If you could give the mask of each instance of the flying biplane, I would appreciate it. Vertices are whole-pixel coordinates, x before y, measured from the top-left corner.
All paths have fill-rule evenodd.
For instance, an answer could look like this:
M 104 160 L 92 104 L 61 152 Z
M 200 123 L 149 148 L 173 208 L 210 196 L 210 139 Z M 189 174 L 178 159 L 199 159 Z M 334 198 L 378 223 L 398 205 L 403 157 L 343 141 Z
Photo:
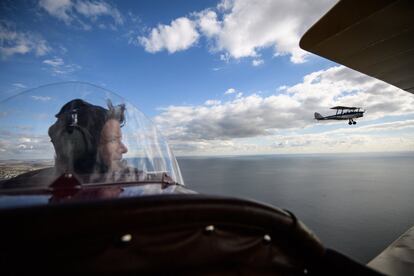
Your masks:
M 355 118 L 363 117 L 365 110 L 364 110 L 359 107 L 358 107 L 334 106 L 336 107 L 334 107 L 330 108 L 336 110 L 336 115 L 324 116 L 316 112 L 314 114 L 316 120 L 349 120 L 348 125 L 356 124 Z
M 35 273 L 50 274 L 81 274 L 220 275 L 246 274 L 259 275 L 382 275 L 414 275 L 414 226 L 366 265 L 353 260 L 332 249 L 327 248 L 291 212 L 265 204 L 237 198 L 186 193 L 178 163 L 165 140 L 142 112 L 115 94 L 93 85 L 76 82 L 68 82 L 35 88 L 0 103 L 0 135 L 10 135 L 21 129 L 33 132 L 1 145 L 1 159 L 11 159 L 12 173 L 21 173 L 22 168 L 17 166 L 17 157 L 27 163 L 27 155 L 16 156 L 16 148 L 22 148 L 40 159 L 53 158 L 53 149 L 48 136 L 49 126 L 60 120 L 56 126 L 62 126 L 63 137 L 75 136 L 80 141 L 90 136 L 83 135 L 83 109 L 66 110 L 61 106 L 71 99 L 86 99 L 93 108 L 111 119 L 113 107 L 125 107 L 126 125 L 121 129 L 128 148 L 127 168 L 134 180 L 118 178 L 118 174 L 101 174 L 77 175 L 70 170 L 62 174 L 55 167 L 33 170 L 0 182 L 0 275 L 10 275 Z M 341 0 L 302 37 L 300 46 L 304 49 L 394 85 L 414 94 L 413 64 L 413 32 L 414 2 L 409 0 L 361 1 Z M 319 119 L 352 119 L 363 116 L 364 111 L 357 109 L 337 110 L 337 114 Z M 20 141 L 31 141 L 28 136 L 44 142 L 37 148 L 23 145 Z M 377 212 L 372 219 L 386 220 L 385 214 Z M 354 242 L 367 242 L 364 236 L 356 236 Z M 117 137 L 109 145 L 122 145 L 122 141 Z M 4 145 L 13 145 L 10 155 L 3 149 Z M 33 102 L 38 97 L 53 100 Z M 379 229 L 370 228 L 375 236 Z M 75 160 L 72 154 L 65 159 Z M 106 182 L 87 182 L 94 179 Z M 352 114 L 361 116 L 344 118 Z M 116 105 L 109 106 L 107 99 Z M 166 174 L 173 181 L 166 181 Z M 74 147 L 81 143 L 70 143 Z M 96 132 L 96 125 L 90 128 Z

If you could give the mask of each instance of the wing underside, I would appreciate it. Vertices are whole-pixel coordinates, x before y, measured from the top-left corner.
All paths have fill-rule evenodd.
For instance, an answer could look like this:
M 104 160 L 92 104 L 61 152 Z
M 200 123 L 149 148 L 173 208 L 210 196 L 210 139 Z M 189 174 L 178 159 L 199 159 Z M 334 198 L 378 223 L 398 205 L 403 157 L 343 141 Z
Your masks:
M 413 22 L 414 14 L 414 1 L 406 0 L 375 0 L 357 1 L 344 0 L 335 5 L 332 9 L 307 31 L 300 41 L 301 48 L 371 76 L 389 83 L 414 94 L 414 26 Z

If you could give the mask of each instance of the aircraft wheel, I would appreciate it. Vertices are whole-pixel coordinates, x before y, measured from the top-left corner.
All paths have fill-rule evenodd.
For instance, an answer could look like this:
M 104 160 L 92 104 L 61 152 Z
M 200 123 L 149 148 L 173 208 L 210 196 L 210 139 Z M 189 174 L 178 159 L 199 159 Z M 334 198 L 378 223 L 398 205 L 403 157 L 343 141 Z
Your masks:
M 351 125 L 352 125 L 352 122 L 350 120 L 348 124 Z
M 354 126 L 357 122 L 355 121 L 353 121 Z

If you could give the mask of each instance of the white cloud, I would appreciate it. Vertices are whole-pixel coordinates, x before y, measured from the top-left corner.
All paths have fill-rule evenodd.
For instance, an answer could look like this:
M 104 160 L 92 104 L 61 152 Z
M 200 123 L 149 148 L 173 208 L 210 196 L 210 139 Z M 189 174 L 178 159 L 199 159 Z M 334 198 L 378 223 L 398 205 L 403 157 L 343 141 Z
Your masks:
M 245 137 L 249 137 L 268 134 L 268 130 L 274 128 L 283 128 L 290 127 L 290 123 L 285 120 L 296 116 L 290 109 L 294 110 L 294 107 L 299 104 L 284 95 L 277 95 L 266 98 L 263 98 L 257 95 L 252 95 L 247 97 L 235 99 L 231 101 L 218 105 L 210 106 L 196 106 L 192 107 L 178 106 L 172 106 L 164 110 L 162 114 L 154 119 L 166 132 L 173 139 L 203 140 L 226 139 Z
M 226 90 L 224 94 L 226 95 L 231 94 L 237 93 L 235 92 L 237 91 L 233 88 L 230 88 Z
M 71 0 L 40 0 L 39 3 L 40 7 L 41 7 L 46 10 L 49 14 L 62 20 L 66 23 L 69 24 L 73 19 L 72 10 L 73 4 Z
M 350 132 L 332 134 L 331 132 L 326 132 L 324 133 L 277 136 L 270 136 L 266 138 L 272 141 L 273 152 L 284 153 L 298 152 L 303 153 L 308 153 L 317 152 L 321 153 L 340 152 L 350 152 L 389 151 L 403 151 L 412 150 L 414 145 L 412 138 L 414 137 L 412 133 L 404 137 L 397 137 L 390 135 L 379 135 L 375 136 L 368 134 L 348 133 Z
M 225 62 L 227 63 L 229 62 L 231 58 L 230 54 L 226 53 L 222 54 L 220 54 L 220 60 Z
M 85 16 L 86 17 L 90 17 L 94 20 L 95 20 L 100 16 L 110 16 L 114 19 L 115 23 L 120 25 L 123 24 L 123 19 L 120 12 L 115 8 L 111 6 L 107 3 L 102 1 L 101 2 L 97 1 L 96 2 L 90 1 L 77 1 L 75 5 L 75 8 L 77 12 Z
M 43 63 L 47 64 L 53 67 L 56 67 L 64 65 L 64 63 L 63 59 L 59 58 L 53 58 L 55 59 L 44 60 Z
M 28 143 L 32 141 L 33 140 L 29 137 L 20 137 L 19 140 L 19 142 L 24 143 Z
M 261 49 L 273 47 L 275 55 L 284 55 L 289 54 L 293 63 L 301 63 L 305 61 L 306 53 L 298 47 L 300 36 L 321 16 L 336 2 L 335 0 L 315 1 L 310 2 L 299 0 L 292 1 L 258 0 L 235 0 L 233 1 L 224 1 L 221 6 L 225 6 L 222 22 L 222 28 L 216 38 L 216 49 L 228 52 L 233 58 L 252 57 L 256 57 Z
M 217 100 L 207 100 L 204 104 L 208 106 L 218 105 L 221 104 L 221 101 Z
M 206 10 L 197 14 L 198 20 L 198 25 L 202 33 L 206 35 L 208 37 L 212 37 L 219 34 L 221 30 L 221 26 L 219 22 L 217 20 L 217 15 L 214 11 L 210 10 Z
M 252 61 L 252 65 L 254 66 L 258 66 L 263 64 L 264 62 L 264 60 L 262 59 L 255 59 Z
M 76 24 L 85 30 L 89 30 L 92 28 L 90 24 L 96 24 L 98 27 L 106 29 L 117 29 L 113 24 L 106 24 L 97 21 L 103 17 L 111 17 L 116 25 L 123 25 L 124 20 L 122 15 L 117 8 L 104 1 L 75 0 L 40 0 L 38 5 L 48 13 L 48 14 L 61 20 L 68 25 Z M 82 21 L 86 19 L 89 24 Z
M 358 133 L 368 133 L 386 131 L 392 131 L 392 132 L 400 130 L 405 130 L 410 128 L 414 128 L 414 120 L 406 120 L 402 121 L 397 121 L 378 124 L 374 124 L 362 126 L 358 128 L 342 128 L 332 131 L 328 132 L 333 134 L 337 133 L 349 134 Z
M 53 159 L 54 152 L 52 143 L 50 142 L 50 138 L 47 134 L 43 135 L 34 135 L 33 133 L 21 132 L 11 132 L 7 133 L 3 132 L 0 135 L 0 150 L 2 153 L 2 159 L 22 159 L 26 158 L 41 159 L 48 158 Z
M 47 59 L 43 61 L 43 63 L 49 66 L 52 71 L 54 75 L 65 75 L 70 74 L 81 69 L 81 66 L 80 66 L 76 64 L 66 64 L 62 58 L 54 57 L 56 58 L 51 59 Z
M 266 48 L 272 48 L 275 56 L 290 55 L 290 60 L 294 63 L 305 63 L 307 53 L 299 48 L 299 40 L 305 31 L 333 6 L 336 0 L 311 1 L 294 0 L 290 1 L 278 0 L 223 0 L 216 7 L 193 13 L 188 18 L 184 17 L 174 20 L 186 20 L 186 24 L 191 26 L 189 35 L 192 39 L 187 39 L 185 45 L 178 49 L 183 50 L 193 46 L 199 36 L 198 32 L 206 37 L 213 52 L 220 52 L 220 59 L 227 62 L 232 58 L 237 59 L 248 57 L 254 58 L 252 63 L 255 67 L 263 62 L 259 59 L 260 51 Z M 171 41 L 170 37 L 182 37 L 184 33 L 178 28 L 164 25 L 160 25 L 153 29 L 148 37 L 140 37 L 141 44 L 150 52 L 156 52 L 166 49 L 170 52 L 175 52 L 174 47 L 168 47 L 169 43 L 177 44 Z
M 138 37 L 139 42 L 143 45 L 146 51 L 153 53 L 161 51 L 165 49 L 166 50 L 171 53 L 187 49 L 197 42 L 199 35 L 195 27 L 195 23 L 184 17 L 182 17 L 172 21 L 170 25 L 160 25 L 156 28 L 153 28 L 148 37 L 143 37 L 145 36 Z
M 13 23 L 2 21 L 0 23 L 0 54 L 2 58 L 8 58 L 14 55 L 19 54 L 26 54 L 33 53 L 37 56 L 43 56 L 51 50 L 46 41 L 39 35 L 31 33 L 25 32 L 17 32 Z
M 32 96 L 31 96 L 34 100 L 41 101 L 45 102 L 51 100 L 52 98 L 48 96 L 38 96 L 34 95 Z
M 321 141 L 317 143 L 318 138 L 313 139 L 314 136 L 298 134 L 295 142 L 289 140 L 288 147 L 303 147 L 316 150 L 316 145 L 323 147 L 323 143 L 332 148 L 343 149 L 338 141 L 348 144 L 346 136 L 353 136 L 352 140 L 354 144 L 362 143 L 366 144 L 374 138 L 360 138 L 370 136 L 369 133 L 413 129 L 413 120 L 375 125 L 359 126 L 363 123 L 368 124 L 373 120 L 389 116 L 414 114 L 414 95 L 382 82 L 342 66 L 338 66 L 319 71 L 306 75 L 301 83 L 276 91 L 274 95 L 264 96 L 256 94 L 236 97 L 226 102 L 217 102 L 213 105 L 183 106 L 171 106 L 164 109 L 154 120 L 177 148 L 182 144 L 189 145 L 208 145 L 215 141 L 231 141 L 237 144 L 236 139 L 255 139 L 259 137 L 272 137 L 276 133 L 281 131 L 294 130 L 300 131 L 305 128 L 327 124 L 314 121 L 313 112 L 332 112 L 329 108 L 336 105 L 361 106 L 367 110 L 364 118 L 358 119 L 360 123 L 350 129 L 346 121 L 326 122 L 335 126 L 344 126 L 343 130 L 327 133 Z M 342 138 L 335 141 L 329 137 L 341 134 Z M 233 94 L 238 92 L 233 88 L 229 88 L 227 94 Z M 208 101 L 213 104 L 213 99 Z
M 414 99 L 413 95 L 388 84 L 355 71 L 342 66 L 336 66 L 328 69 L 315 72 L 304 77 L 304 81 L 291 87 L 287 88 L 286 92 L 291 95 L 292 99 L 299 101 L 302 105 L 308 109 L 322 112 L 332 112 L 327 108 L 335 105 L 354 106 L 359 106 L 364 107 L 367 111 L 365 117 L 369 119 L 374 119 L 390 115 L 396 115 L 414 112 Z
M 413 133 L 401 137 L 389 136 L 356 135 L 352 134 L 334 136 L 324 133 L 319 134 L 279 135 L 268 136 L 254 140 L 250 139 L 216 140 L 190 141 L 184 144 L 176 141 L 172 142 L 171 145 L 177 155 L 217 155 L 264 154 L 313 153 L 334 153 L 343 152 L 347 153 L 354 152 L 374 152 L 411 151 L 414 147 L 414 137 Z
M 281 85 L 283 86 L 279 86 L 277 90 L 278 91 L 282 91 L 287 89 L 289 87 L 285 85 Z

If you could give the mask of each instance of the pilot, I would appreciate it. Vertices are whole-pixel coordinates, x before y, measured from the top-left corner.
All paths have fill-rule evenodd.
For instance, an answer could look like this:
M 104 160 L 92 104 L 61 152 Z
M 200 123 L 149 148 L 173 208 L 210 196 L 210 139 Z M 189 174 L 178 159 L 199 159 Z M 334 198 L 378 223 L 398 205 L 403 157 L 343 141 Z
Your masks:
M 42 169 L 22 174 L 0 184 L 4 188 L 16 188 L 22 186 L 48 186 L 60 176 L 64 174 L 73 174 L 82 182 L 99 182 L 104 181 L 103 177 L 116 170 L 120 170 L 123 164 L 122 159 L 123 154 L 127 152 L 127 148 L 121 141 L 122 137 L 121 128 L 125 122 L 125 105 L 113 106 L 111 102 L 108 102 L 108 108 L 105 108 L 91 104 L 80 99 L 74 99 L 65 104 L 55 116 L 57 119 L 55 123 L 49 127 L 48 133 L 55 150 L 55 166 L 51 168 Z
M 122 189 L 122 193 L 126 196 L 165 193 L 195 193 L 179 185 L 179 187 L 167 173 L 155 174 L 148 174 L 136 168 L 127 166 L 123 156 L 128 150 L 122 140 L 122 127 L 125 123 L 125 105 L 114 106 L 108 101 L 108 109 L 88 103 L 77 98 L 65 104 L 57 115 L 57 121 L 48 129 L 56 154 L 55 167 L 60 174 L 67 172 L 74 172 L 82 181 L 90 183 L 114 183 L 136 181 L 150 181 L 161 182 L 163 186 L 143 185 L 139 187 Z M 90 191 L 82 191 L 76 196 L 90 196 Z M 107 192 L 108 188 L 92 191 L 92 195 L 96 197 L 96 191 Z M 116 192 L 120 190 L 110 190 L 111 195 Z
M 109 118 L 105 123 L 102 129 L 98 149 L 98 159 L 101 166 L 104 170 L 110 172 L 115 171 L 119 171 L 124 165 L 122 162 L 122 156 L 128 151 L 127 147 L 123 144 L 122 139 L 121 124 L 119 120 L 115 118 Z
M 122 140 L 122 127 L 125 123 L 125 104 L 114 106 L 109 100 L 106 108 L 89 103 L 80 99 L 74 99 L 65 104 L 55 116 L 58 120 L 49 128 L 48 133 L 55 150 L 55 168 L 47 168 L 23 174 L 2 184 L 3 188 L 10 187 L 27 186 L 28 182 L 32 186 L 54 186 L 64 175 L 73 175 L 82 183 L 100 183 L 141 182 L 141 188 L 124 189 L 125 194 L 131 195 L 165 193 L 195 193 L 177 184 L 167 173 L 147 173 L 136 168 L 127 166 L 123 156 L 128 150 Z M 144 187 L 143 182 L 161 183 L 162 186 L 151 185 Z M 89 191 L 81 191 L 78 196 L 90 195 Z M 109 189 L 103 189 L 98 192 L 105 192 Z M 96 197 L 96 190 L 92 193 Z M 116 190 L 118 194 L 122 190 Z
M 69 172 L 73 172 L 84 176 L 96 173 L 101 174 L 115 171 L 120 169 L 122 165 L 122 155 L 127 152 L 127 148 L 122 142 L 121 126 L 125 123 L 125 106 L 121 105 L 114 107 L 111 102 L 108 102 L 108 109 L 94 105 L 79 99 L 75 99 L 65 104 L 56 116 L 58 120 L 50 127 L 48 132 L 54 147 L 56 155 L 55 162 L 55 167 L 58 174 Z

